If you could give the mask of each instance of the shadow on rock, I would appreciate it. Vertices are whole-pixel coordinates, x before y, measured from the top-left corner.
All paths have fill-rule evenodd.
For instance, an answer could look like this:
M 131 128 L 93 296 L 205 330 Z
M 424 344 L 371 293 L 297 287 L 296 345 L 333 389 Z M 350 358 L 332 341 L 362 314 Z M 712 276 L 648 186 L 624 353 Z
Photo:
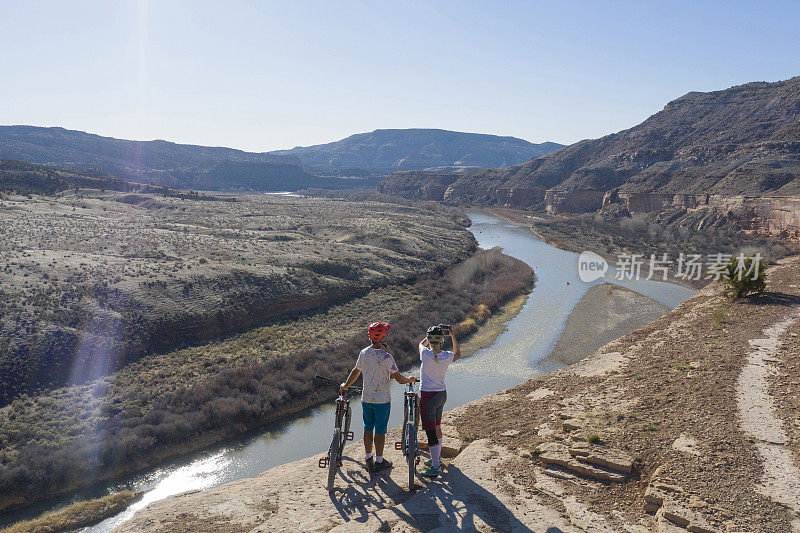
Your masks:
M 387 471 L 376 474 L 370 474 L 362 464 L 348 457 L 343 457 L 343 465 L 338 472 L 337 485 L 329 494 L 330 499 L 342 518 L 347 522 L 351 521 L 366 522 L 370 516 L 370 510 L 374 510 L 376 505 L 382 508 L 394 505 L 400 500 L 406 499 L 411 496 L 407 491 L 392 480 Z
M 457 467 L 450 465 L 443 476 L 415 494 L 405 502 L 388 509 L 404 522 L 413 528 L 423 531 L 427 531 L 437 528 L 456 528 L 469 531 L 490 529 L 500 531 L 532 531 L 529 527 L 518 520 L 514 515 L 498 498 L 478 484 L 474 482 Z M 381 521 L 380 531 L 391 530 L 396 520 Z M 557 533 L 562 530 L 556 527 L 547 528 L 547 533 Z
M 770 291 L 767 291 L 760 294 L 755 294 L 744 298 L 742 301 L 748 304 L 761 306 L 766 305 L 796 306 L 800 305 L 800 296 Z

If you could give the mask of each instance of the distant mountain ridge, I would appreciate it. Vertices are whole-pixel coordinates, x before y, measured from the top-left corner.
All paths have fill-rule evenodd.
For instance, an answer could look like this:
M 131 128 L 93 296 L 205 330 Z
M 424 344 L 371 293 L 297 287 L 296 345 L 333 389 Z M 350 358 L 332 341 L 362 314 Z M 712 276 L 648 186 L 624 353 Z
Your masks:
M 456 203 L 506 204 L 528 206 L 544 203 L 549 207 L 574 211 L 593 210 L 615 195 L 659 195 L 668 199 L 678 195 L 760 196 L 764 195 L 783 196 L 800 194 L 800 77 L 774 83 L 756 82 L 707 93 L 691 92 L 667 104 L 664 109 L 635 127 L 594 140 L 584 140 L 557 151 L 508 168 L 480 170 L 444 176 L 427 173 L 395 173 L 378 186 L 382 192 L 446 200 Z
M 269 152 L 273 155 L 294 157 L 304 165 L 340 167 L 357 167 L 388 171 L 399 170 L 418 170 L 440 167 L 462 167 L 491 168 L 515 165 L 563 147 L 561 144 L 550 142 L 536 144 L 514 137 L 504 137 L 486 134 L 466 133 L 437 129 L 379 129 L 371 132 L 352 135 L 342 140 L 330 143 Z
M 333 189 L 374 186 L 391 170 L 409 168 L 450 167 L 462 171 L 477 167 L 504 166 L 521 162 L 561 146 L 554 143 L 533 144 L 517 138 L 436 130 L 377 130 L 371 133 L 355 135 L 327 145 L 264 153 L 248 152 L 231 148 L 180 144 L 161 140 L 139 141 L 120 139 L 56 127 L 19 126 L 0 126 L 0 159 L 23 161 L 83 173 L 111 176 L 121 179 L 179 189 L 279 191 L 314 187 Z
M 126 180 L 175 188 L 217 190 L 284 190 L 321 185 L 326 181 L 307 172 L 291 158 L 243 151 L 229 148 L 178 144 L 162 140 L 138 141 L 119 139 L 56 127 L 14 126 L 0 126 L 0 158 L 23 161 L 98 175 L 103 174 Z M 330 186 L 339 188 L 343 185 L 332 182 Z

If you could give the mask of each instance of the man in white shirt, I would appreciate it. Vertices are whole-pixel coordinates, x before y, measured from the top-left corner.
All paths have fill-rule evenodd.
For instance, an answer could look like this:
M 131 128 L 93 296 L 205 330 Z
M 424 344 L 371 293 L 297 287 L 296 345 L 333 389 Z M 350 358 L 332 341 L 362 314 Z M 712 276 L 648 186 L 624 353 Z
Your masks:
M 458 360 L 461 356 L 460 348 L 453 333 L 448 325 L 441 324 L 428 329 L 426 338 L 422 340 L 419 346 L 421 365 L 420 409 L 422 420 L 422 427 L 426 431 L 431 459 L 425 463 L 430 467 L 421 474 L 426 477 L 436 478 L 441 473 L 440 468 L 441 444 L 442 437 L 441 420 L 446 397 L 445 375 L 450 364 Z M 453 351 L 447 351 L 441 350 L 445 335 L 452 339 Z
M 392 463 L 383 457 L 383 453 L 390 411 L 391 400 L 389 391 L 390 379 L 394 379 L 401 384 L 415 383 L 416 377 L 405 377 L 399 372 L 392 355 L 388 353 L 382 341 L 391 327 L 388 323 L 377 322 L 369 325 L 368 334 L 372 344 L 361 351 L 355 366 L 340 388 L 343 393 L 353 384 L 361 373 L 363 377 L 362 405 L 364 426 L 364 444 L 366 456 L 365 462 L 369 471 L 378 472 L 392 467 Z M 373 441 L 375 446 L 375 456 L 374 461 L 372 451 Z

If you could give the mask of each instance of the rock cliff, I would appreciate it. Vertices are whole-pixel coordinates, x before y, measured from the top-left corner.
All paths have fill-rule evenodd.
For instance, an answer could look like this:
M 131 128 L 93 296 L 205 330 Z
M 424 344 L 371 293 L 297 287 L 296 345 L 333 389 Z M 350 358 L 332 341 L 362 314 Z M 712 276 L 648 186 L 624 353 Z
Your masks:
M 800 77 L 773 83 L 756 82 L 708 93 L 692 92 L 667 104 L 664 109 L 635 127 L 594 140 L 584 140 L 554 152 L 508 168 L 479 170 L 451 175 L 446 184 L 431 174 L 396 172 L 378 186 L 383 193 L 419 196 L 415 189 L 425 189 L 426 198 L 464 205 L 501 205 L 523 207 L 541 207 L 552 213 L 591 212 L 611 203 L 622 202 L 630 212 L 648 212 L 677 208 L 685 210 L 703 208 L 714 211 L 716 216 L 749 216 L 756 225 L 773 232 L 798 230 L 796 209 L 800 195 Z

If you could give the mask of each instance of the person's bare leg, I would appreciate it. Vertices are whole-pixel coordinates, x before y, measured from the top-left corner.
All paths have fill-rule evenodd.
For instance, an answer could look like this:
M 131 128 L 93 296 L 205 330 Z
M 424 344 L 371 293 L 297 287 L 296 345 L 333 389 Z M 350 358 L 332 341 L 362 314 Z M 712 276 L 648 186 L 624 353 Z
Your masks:
M 374 436 L 375 452 L 376 457 L 382 457 L 384 449 L 386 435 L 377 434 Z
M 368 431 L 364 430 L 363 439 L 365 449 L 365 453 L 368 455 L 372 453 L 373 441 L 373 431 Z M 375 438 L 376 446 L 377 444 L 377 435 Z M 383 446 L 383 443 L 381 443 L 381 451 Z
M 436 436 L 438 440 L 438 444 L 430 448 L 431 458 L 431 466 L 435 469 L 439 470 L 441 467 L 440 460 L 441 456 L 442 440 L 443 437 L 440 425 L 436 425 Z

